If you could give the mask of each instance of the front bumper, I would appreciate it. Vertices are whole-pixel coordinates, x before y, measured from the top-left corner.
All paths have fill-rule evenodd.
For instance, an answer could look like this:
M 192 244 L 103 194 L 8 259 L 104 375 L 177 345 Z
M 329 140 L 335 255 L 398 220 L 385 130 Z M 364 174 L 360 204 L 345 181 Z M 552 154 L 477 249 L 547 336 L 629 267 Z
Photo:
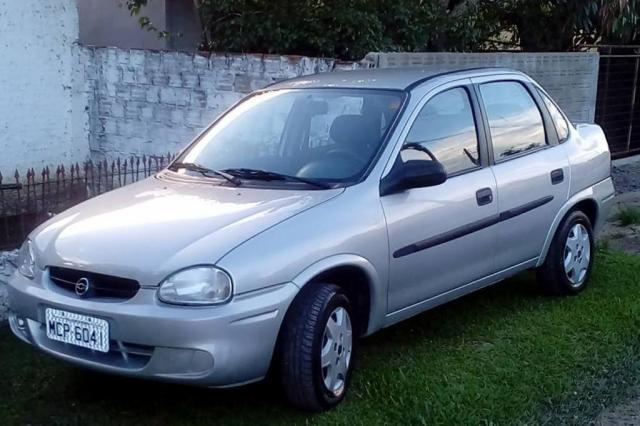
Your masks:
M 163 304 L 156 299 L 156 289 L 143 288 L 131 299 L 124 301 L 99 301 L 81 298 L 72 293 L 49 284 L 47 273 L 43 271 L 38 279 L 32 281 L 16 273 L 8 285 L 11 329 L 17 337 L 47 353 L 78 365 L 110 373 L 216 387 L 232 386 L 259 380 L 265 376 L 269 367 L 282 320 L 298 289 L 293 283 L 287 283 L 236 296 L 226 305 L 210 307 L 182 307 Z M 54 308 L 101 318 L 109 322 L 110 334 L 110 352 L 103 353 L 47 339 L 44 319 L 46 308 Z

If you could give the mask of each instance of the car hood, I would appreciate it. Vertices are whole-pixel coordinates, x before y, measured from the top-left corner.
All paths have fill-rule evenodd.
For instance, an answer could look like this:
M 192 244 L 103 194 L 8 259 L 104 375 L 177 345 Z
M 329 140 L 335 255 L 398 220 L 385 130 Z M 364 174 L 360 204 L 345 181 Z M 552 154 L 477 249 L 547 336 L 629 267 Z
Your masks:
M 136 279 L 143 285 L 157 285 L 172 272 L 194 265 L 214 263 L 232 249 L 253 236 L 294 215 L 340 194 L 343 189 L 307 190 L 271 189 L 222 186 L 209 182 L 168 180 L 153 177 L 143 181 L 109 192 L 78 205 L 56 216 L 38 228 L 32 235 L 38 258 L 38 267 L 59 266 Z

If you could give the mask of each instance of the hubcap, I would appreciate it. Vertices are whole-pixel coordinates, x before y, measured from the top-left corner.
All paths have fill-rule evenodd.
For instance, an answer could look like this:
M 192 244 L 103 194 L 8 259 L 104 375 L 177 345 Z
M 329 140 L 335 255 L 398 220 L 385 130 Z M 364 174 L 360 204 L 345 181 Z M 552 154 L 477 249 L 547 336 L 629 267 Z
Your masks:
M 326 388 L 336 397 L 341 395 L 344 391 L 347 374 L 349 369 L 352 351 L 352 328 L 350 318 L 348 312 L 342 307 L 337 307 L 330 315 L 326 324 L 322 340 L 321 355 L 321 364 L 323 380 Z
M 578 287 L 582 285 L 587 274 L 590 262 L 591 243 L 588 232 L 584 225 L 577 223 L 571 229 L 566 240 L 564 254 L 564 269 L 567 277 L 573 287 Z

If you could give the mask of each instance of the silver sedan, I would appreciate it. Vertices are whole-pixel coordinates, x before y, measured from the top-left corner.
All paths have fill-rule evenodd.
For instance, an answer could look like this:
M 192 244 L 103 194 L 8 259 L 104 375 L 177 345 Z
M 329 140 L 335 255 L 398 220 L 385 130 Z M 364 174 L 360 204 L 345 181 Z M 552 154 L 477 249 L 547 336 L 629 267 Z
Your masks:
M 225 113 L 184 150 L 168 168 L 147 179 L 90 200 L 59 214 L 34 231 L 21 249 L 19 268 L 9 285 L 12 331 L 22 340 L 55 357 L 82 366 L 118 374 L 216 387 L 235 386 L 263 379 L 271 367 L 280 376 L 286 398 L 302 409 L 323 410 L 341 402 L 349 385 L 358 338 L 533 267 L 545 291 L 563 295 L 577 294 L 587 285 L 594 258 L 594 233 L 600 226 L 613 197 L 608 146 L 602 130 L 594 124 L 572 124 L 543 88 L 523 73 L 505 69 L 486 69 L 430 74 L 416 68 L 326 73 L 282 82 L 248 96 Z

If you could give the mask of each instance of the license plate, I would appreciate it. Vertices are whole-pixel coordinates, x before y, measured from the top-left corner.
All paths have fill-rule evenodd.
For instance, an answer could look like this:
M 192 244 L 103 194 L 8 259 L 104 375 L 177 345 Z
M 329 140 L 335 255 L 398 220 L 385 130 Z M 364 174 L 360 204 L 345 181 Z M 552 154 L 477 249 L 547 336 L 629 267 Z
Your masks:
M 109 324 L 105 320 L 84 315 L 51 308 L 46 308 L 45 313 L 47 336 L 50 339 L 94 350 L 105 353 L 109 351 Z

